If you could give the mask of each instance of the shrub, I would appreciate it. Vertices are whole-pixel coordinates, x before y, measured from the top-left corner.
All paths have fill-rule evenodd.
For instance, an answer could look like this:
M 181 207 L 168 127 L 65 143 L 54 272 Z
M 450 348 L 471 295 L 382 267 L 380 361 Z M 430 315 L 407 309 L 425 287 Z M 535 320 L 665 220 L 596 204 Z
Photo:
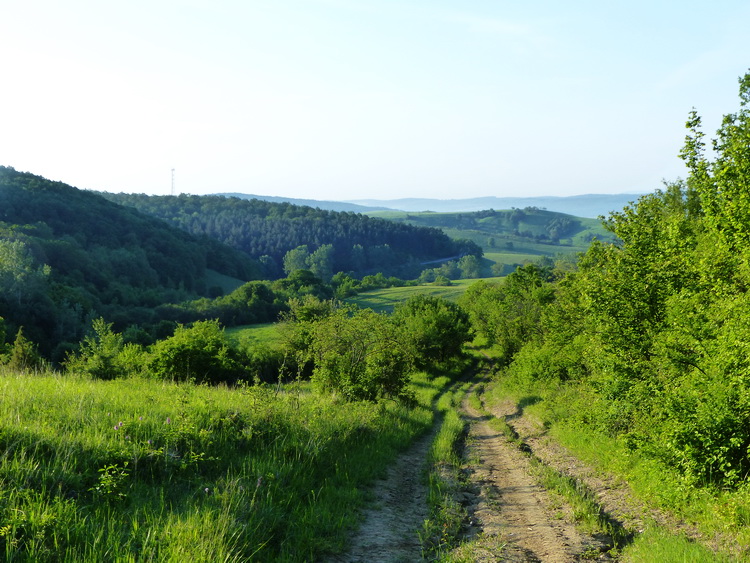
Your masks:
M 235 382 L 244 374 L 237 352 L 230 344 L 218 322 L 213 321 L 199 321 L 188 327 L 179 324 L 172 337 L 159 341 L 153 346 L 148 368 L 152 375 L 159 378 L 180 381 L 194 380 L 199 383 Z
M 93 321 L 92 326 L 93 334 L 86 336 L 80 344 L 78 352 L 68 354 L 64 362 L 67 372 L 84 374 L 96 379 L 113 379 L 131 374 L 139 370 L 142 364 L 141 357 L 142 352 L 140 346 L 133 344 L 125 345 L 122 335 L 113 331 L 111 323 L 106 323 L 102 317 Z

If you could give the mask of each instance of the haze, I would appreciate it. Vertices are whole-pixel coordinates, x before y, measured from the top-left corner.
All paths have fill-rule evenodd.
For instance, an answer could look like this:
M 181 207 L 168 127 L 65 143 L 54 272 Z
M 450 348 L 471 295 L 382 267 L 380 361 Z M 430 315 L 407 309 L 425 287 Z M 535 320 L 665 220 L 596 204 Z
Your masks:
M 31 0 L 4 4 L 0 28 L 3 86 L 0 90 L 0 163 L 87 189 L 169 195 L 174 168 L 175 191 L 197 194 L 231 192 L 331 200 L 414 197 L 446 198 L 569 195 L 592 193 L 646 193 L 686 172 L 677 156 L 685 134 L 684 123 L 693 106 L 702 115 L 709 135 L 718 127 L 721 115 L 738 109 L 737 78 L 747 70 L 749 5 L 744 1 L 690 2 L 572 2 L 324 0 L 65 2 Z

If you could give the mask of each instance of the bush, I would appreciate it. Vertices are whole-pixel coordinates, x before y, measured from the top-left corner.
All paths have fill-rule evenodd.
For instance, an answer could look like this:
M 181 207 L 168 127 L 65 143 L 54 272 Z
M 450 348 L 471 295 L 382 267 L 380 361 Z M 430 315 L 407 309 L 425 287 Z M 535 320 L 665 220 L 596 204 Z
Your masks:
M 300 327 L 311 340 L 306 352 L 313 365 L 312 382 L 322 391 L 339 393 L 349 400 L 360 400 L 375 401 L 382 398 L 405 398 L 412 362 L 410 351 L 404 340 L 403 333 L 389 316 L 376 313 L 369 309 L 360 310 L 343 306 L 327 316 L 305 323 Z
M 177 381 L 185 381 L 194 380 L 199 383 L 236 382 L 244 373 L 237 352 L 230 344 L 218 322 L 218 321 L 198 321 L 189 327 L 179 325 L 172 337 L 159 341 L 153 346 L 148 368 L 152 375 L 159 378 Z
M 139 345 L 131 344 L 125 345 L 121 334 L 113 332 L 111 323 L 106 323 L 102 317 L 92 322 L 93 334 L 86 336 L 80 344 L 78 353 L 69 353 L 63 363 L 68 372 L 87 375 L 96 379 L 114 379 L 132 374 L 140 370 L 142 365 L 142 350 Z
M 424 295 L 416 295 L 396 307 L 392 319 L 403 329 L 404 337 L 412 348 L 415 365 L 421 369 L 429 368 L 461 355 L 464 343 L 469 342 L 473 337 L 468 314 L 456 304 L 440 298 Z

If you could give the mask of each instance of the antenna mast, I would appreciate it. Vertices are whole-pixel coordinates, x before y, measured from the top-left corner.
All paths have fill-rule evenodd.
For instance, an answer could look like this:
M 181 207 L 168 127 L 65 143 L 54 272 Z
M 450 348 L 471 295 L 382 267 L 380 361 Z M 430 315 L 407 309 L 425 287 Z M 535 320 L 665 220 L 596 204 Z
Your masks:
M 174 196 L 175 192 L 175 170 L 173 167 L 171 170 L 171 195 Z

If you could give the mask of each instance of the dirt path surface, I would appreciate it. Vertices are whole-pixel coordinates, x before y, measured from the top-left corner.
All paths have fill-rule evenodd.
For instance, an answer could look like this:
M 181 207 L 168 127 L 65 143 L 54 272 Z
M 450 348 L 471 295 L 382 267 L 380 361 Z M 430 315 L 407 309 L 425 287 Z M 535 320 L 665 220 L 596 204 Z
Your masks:
M 564 447 L 550 438 L 542 422 L 528 414 L 513 401 L 507 400 L 492 408 L 492 415 L 503 418 L 540 461 L 561 473 L 580 482 L 593 493 L 604 512 L 625 529 L 633 533 L 642 532 L 648 521 L 653 521 L 673 533 L 679 533 L 716 551 L 720 550 L 738 555 L 737 548 L 731 537 L 723 537 L 719 535 L 712 537 L 705 537 L 694 527 L 665 512 L 648 507 L 636 498 L 627 483 L 596 471 L 573 455 Z
M 578 561 L 582 553 L 591 547 L 575 528 L 570 517 L 545 489 L 538 485 L 531 473 L 530 460 L 508 438 L 488 424 L 489 417 L 474 409 L 467 399 L 463 405 L 470 428 L 467 444 L 467 458 L 472 459 L 470 481 L 479 485 L 480 490 L 475 502 L 467 507 L 483 537 L 499 537 L 502 541 L 494 544 L 504 545 L 501 555 L 488 548 L 483 560 L 563 562 Z
M 371 492 L 378 501 L 364 512 L 364 521 L 352 539 L 351 548 L 347 553 L 330 559 L 331 562 L 341 563 L 346 562 L 412 562 L 421 560 L 421 546 L 418 533 L 424 521 L 428 518 L 427 497 L 427 489 L 423 476 L 428 452 L 438 427 L 437 422 L 433 430 L 427 433 L 410 447 L 405 453 L 401 454 L 387 472 L 386 478 L 378 481 Z
M 576 528 L 571 508 L 558 496 L 538 484 L 532 465 L 531 457 L 580 483 L 593 493 L 602 510 L 611 521 L 631 533 L 642 531 L 647 518 L 708 544 L 716 543 L 700 537 L 696 530 L 657 511 L 649 510 L 635 499 L 626 483 L 597 473 L 549 437 L 544 426 L 515 402 L 509 400 L 493 406 L 490 413 L 473 407 L 469 398 L 486 379 L 487 373 L 477 376 L 475 384 L 462 403 L 463 415 L 469 425 L 465 451 L 465 481 L 457 499 L 468 513 L 464 537 L 471 546 L 471 560 L 479 562 L 491 561 L 556 563 L 598 560 L 610 560 L 608 538 L 585 536 Z M 328 560 L 335 563 L 352 562 L 409 562 L 423 560 L 418 533 L 428 516 L 427 489 L 423 478 L 427 454 L 439 426 L 437 422 L 432 431 L 425 434 L 390 467 L 385 478 L 377 482 L 372 491 L 376 503 L 365 511 L 363 524 L 353 537 L 350 551 Z M 489 423 L 494 417 L 506 422 L 517 434 L 517 440 L 512 440 Z

